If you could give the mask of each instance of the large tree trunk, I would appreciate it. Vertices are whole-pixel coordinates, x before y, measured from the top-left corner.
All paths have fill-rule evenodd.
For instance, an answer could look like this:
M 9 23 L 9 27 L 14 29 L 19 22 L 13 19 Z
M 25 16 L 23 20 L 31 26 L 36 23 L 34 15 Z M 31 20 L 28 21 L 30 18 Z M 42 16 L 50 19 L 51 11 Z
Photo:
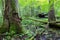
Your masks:
M 8 31 L 12 30 L 12 29 L 12 27 L 14 31 L 15 29 L 16 33 L 22 33 L 23 31 L 22 32 L 21 21 L 21 17 L 20 19 L 18 15 L 17 6 L 18 0 L 5 0 L 5 8 L 3 18 L 4 16 L 3 25 L 2 27 L 4 28 L 2 32 L 2 33 L 7 31 L 10 32 Z M 1 30 L 2 30 L 2 29 L 1 28 Z M 10 28 L 11 28 L 11 29 L 10 29 Z

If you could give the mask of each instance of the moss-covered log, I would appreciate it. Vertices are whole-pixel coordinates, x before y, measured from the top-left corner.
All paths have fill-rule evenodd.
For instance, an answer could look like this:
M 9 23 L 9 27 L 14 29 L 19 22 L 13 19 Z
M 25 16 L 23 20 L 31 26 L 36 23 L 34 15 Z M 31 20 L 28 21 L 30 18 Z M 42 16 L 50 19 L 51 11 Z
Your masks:
M 42 20 L 31 17 L 28 17 L 28 19 L 38 22 L 45 23 L 43 24 L 52 23 L 60 23 L 60 21 L 54 21 L 48 22 L 48 20 Z
M 48 22 L 48 20 L 41 20 L 29 17 L 28 19 L 38 22 L 44 23 L 45 24 L 49 24 L 50 29 L 51 28 L 60 29 L 60 21 L 54 21 Z

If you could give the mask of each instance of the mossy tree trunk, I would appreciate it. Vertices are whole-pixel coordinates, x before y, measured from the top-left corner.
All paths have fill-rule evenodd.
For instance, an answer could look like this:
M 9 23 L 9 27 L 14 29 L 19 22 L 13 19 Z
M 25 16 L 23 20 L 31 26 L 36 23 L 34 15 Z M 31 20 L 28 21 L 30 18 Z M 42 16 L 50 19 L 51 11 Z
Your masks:
M 55 23 L 49 23 L 55 21 L 56 21 L 55 13 L 54 6 L 54 0 L 49 0 L 50 8 L 49 6 L 48 18 L 48 22 L 49 22 L 48 26 L 52 28 L 53 27 L 56 25 L 53 25 L 57 23 L 53 22 Z
M 54 0 L 49 0 L 50 7 L 49 8 L 48 16 L 48 20 L 49 22 L 54 21 L 56 21 L 55 15 L 54 4 Z
M 10 32 L 13 31 L 14 29 L 16 33 L 23 33 L 21 25 L 21 18 L 19 18 L 18 13 L 18 8 L 17 10 L 18 5 L 17 7 L 18 0 L 5 0 L 5 4 L 4 13 L 3 18 L 4 16 L 2 28 L 1 27 L 2 32 L 1 30 L 2 34 L 4 32 Z M 10 31 L 10 30 L 11 30 L 11 31 Z

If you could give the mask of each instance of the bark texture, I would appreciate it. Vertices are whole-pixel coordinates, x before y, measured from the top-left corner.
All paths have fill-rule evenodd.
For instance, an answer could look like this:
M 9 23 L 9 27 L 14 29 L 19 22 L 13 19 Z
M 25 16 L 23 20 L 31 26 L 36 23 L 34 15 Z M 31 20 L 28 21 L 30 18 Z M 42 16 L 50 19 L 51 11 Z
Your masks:
M 0 32 L 4 33 L 5 32 L 10 32 L 11 28 L 12 27 L 16 32 L 17 33 L 22 33 L 21 20 L 21 19 L 20 17 L 19 19 L 17 6 L 18 0 L 5 0 L 5 4 L 4 13 L 3 18 L 4 16 L 3 22 L 3 26 L 2 24 L 3 29 L 0 29 L 3 31 L 0 31 Z
M 49 22 L 54 21 L 56 21 L 55 13 L 54 6 L 54 0 L 49 0 L 50 7 L 49 8 L 48 16 L 48 20 Z
M 51 28 L 55 28 L 55 29 L 60 27 L 55 23 L 57 22 L 51 23 L 50 22 L 56 21 L 55 13 L 54 6 L 54 0 L 49 0 L 50 8 L 49 7 L 50 11 L 48 13 L 48 23 L 49 21 L 48 26 Z M 58 26 L 58 27 L 57 28 L 57 26 Z

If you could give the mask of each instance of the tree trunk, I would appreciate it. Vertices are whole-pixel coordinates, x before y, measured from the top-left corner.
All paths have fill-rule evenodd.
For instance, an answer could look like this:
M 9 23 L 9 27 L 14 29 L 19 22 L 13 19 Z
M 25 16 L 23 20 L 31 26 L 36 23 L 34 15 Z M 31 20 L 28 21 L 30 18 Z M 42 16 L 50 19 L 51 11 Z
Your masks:
M 51 4 L 49 10 L 50 9 L 48 13 L 48 20 L 50 23 L 51 21 L 56 21 L 56 18 L 55 19 L 54 0 L 49 0 L 49 4 Z M 51 3 L 52 3 L 52 4 Z
M 50 9 L 48 13 L 48 23 L 49 21 L 48 26 L 51 28 L 57 27 L 54 25 L 57 23 L 49 23 L 55 21 L 56 21 L 55 13 L 54 6 L 54 0 L 49 0 L 50 8 L 48 9 Z
M 21 18 L 19 18 L 17 8 L 17 2 L 19 1 L 15 0 L 5 0 L 5 8 L 3 18 L 4 16 L 3 23 L 3 27 L 2 25 L 3 29 L 4 27 L 3 32 L 8 32 L 6 31 L 10 32 L 14 30 L 15 30 L 16 33 L 23 33 L 21 25 Z M 5 29 L 5 30 L 4 31 L 4 29 Z

